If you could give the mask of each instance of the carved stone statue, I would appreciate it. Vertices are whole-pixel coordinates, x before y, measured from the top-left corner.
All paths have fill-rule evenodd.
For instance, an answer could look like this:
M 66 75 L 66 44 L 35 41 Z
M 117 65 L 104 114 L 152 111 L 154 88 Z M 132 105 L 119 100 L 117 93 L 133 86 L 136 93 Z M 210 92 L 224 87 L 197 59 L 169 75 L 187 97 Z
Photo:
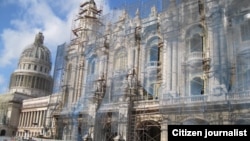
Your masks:
M 67 138 L 68 132 L 69 134 L 69 129 L 68 125 L 65 125 L 63 129 L 63 140 L 66 140 Z
M 152 7 L 151 8 L 151 16 L 156 16 L 157 15 L 157 11 L 155 6 L 154 6 Z
M 133 69 L 129 71 L 127 78 L 128 84 L 130 89 L 131 88 L 135 88 L 136 84 L 136 77 L 135 70 Z
M 38 46 L 42 46 L 43 45 L 44 37 L 42 33 L 40 31 L 36 36 L 35 38 L 34 45 L 40 47 Z

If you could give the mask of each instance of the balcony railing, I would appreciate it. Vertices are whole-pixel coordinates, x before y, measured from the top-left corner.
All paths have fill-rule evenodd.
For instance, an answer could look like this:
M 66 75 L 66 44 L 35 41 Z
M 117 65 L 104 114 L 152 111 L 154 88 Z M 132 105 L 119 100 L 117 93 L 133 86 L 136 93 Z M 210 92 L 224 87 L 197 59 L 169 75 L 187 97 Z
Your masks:
M 156 67 L 160 65 L 159 61 L 151 61 L 147 63 L 144 65 L 147 67 Z
M 203 57 L 203 53 L 201 52 L 191 52 L 193 53 L 189 53 L 187 56 L 187 58 L 202 58 Z
M 163 96 L 161 100 L 161 104 L 166 105 L 172 105 L 176 104 L 189 103 L 204 102 L 208 100 L 208 95 L 203 95 L 199 96 L 194 96 L 178 97 L 165 97 Z
M 250 55 L 250 49 L 249 42 L 247 42 L 240 45 L 242 46 L 238 48 L 238 53 L 240 56 L 247 57 L 247 59 Z
M 231 93 L 227 93 L 229 94 L 219 96 L 214 94 L 200 95 L 196 96 L 192 96 L 176 97 L 172 97 L 168 95 L 164 94 L 163 94 L 161 99 L 160 102 L 163 105 L 168 105 L 183 104 L 198 103 L 207 102 L 222 101 L 226 101 L 231 100 L 229 101 L 238 100 L 245 100 L 250 99 L 250 91 L 244 91 L 246 92 Z
M 90 74 L 92 75 L 87 75 L 87 81 L 93 81 L 97 80 L 98 76 L 98 74 Z
M 244 92 L 233 93 L 229 93 L 227 96 L 228 99 L 233 100 L 237 100 L 246 99 L 250 98 L 250 91 L 242 91 Z
M 193 52 L 191 53 L 190 53 L 185 56 L 183 61 L 188 63 L 192 63 L 192 61 L 202 60 L 203 58 L 203 53 L 201 52 Z

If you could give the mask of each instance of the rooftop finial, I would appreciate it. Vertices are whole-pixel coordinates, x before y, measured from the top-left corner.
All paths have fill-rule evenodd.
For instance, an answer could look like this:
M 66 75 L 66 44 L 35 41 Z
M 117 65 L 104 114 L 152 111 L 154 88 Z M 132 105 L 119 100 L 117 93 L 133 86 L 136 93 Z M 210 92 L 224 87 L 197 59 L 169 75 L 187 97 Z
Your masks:
M 90 0 L 90 4 L 91 3 L 95 4 L 95 1 L 94 0 Z

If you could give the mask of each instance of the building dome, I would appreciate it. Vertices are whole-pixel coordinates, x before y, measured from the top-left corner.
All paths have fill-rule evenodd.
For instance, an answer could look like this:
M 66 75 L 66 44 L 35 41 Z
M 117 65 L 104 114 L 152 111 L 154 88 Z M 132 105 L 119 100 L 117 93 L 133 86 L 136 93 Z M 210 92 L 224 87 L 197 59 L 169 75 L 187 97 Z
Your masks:
M 51 64 L 51 54 L 48 48 L 45 46 L 43 44 L 44 37 L 43 37 L 42 33 L 38 33 L 36 36 L 34 43 L 31 45 L 30 45 L 23 51 L 20 59 L 25 59 L 29 58 L 29 59 L 33 58 L 37 60 L 43 61 L 45 63 Z
M 11 78 L 10 87 L 10 91 L 23 93 L 26 94 L 31 95 L 35 97 L 45 96 L 51 94 L 52 90 L 52 78 L 50 74 L 51 68 L 51 54 L 49 49 L 45 46 L 43 44 L 44 37 L 42 33 L 38 33 L 35 38 L 35 39 L 34 43 L 30 45 L 23 51 L 19 60 L 18 67 L 12 75 Z

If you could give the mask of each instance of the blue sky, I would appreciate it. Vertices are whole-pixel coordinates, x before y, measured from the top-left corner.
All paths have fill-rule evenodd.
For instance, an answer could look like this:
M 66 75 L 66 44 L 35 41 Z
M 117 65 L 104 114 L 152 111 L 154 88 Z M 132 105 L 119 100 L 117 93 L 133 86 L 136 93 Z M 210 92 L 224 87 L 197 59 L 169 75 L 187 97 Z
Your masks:
M 0 94 L 7 92 L 11 73 L 15 70 L 18 64 L 18 60 L 24 48 L 28 45 L 33 43 L 35 35 L 39 32 L 43 33 L 45 37 L 44 41 L 44 45 L 50 49 L 52 53 L 52 63 L 54 64 L 55 55 L 57 46 L 70 41 L 70 34 L 72 23 L 74 17 L 78 12 L 80 3 L 87 1 L 88 0 L 0 0 L 0 67 Z M 104 15 L 113 11 L 109 9 L 116 8 L 114 14 L 121 13 L 120 6 L 126 4 L 134 5 L 130 3 L 139 3 L 135 0 L 95 0 L 98 8 L 102 8 Z M 152 2 L 152 0 L 143 0 L 140 2 Z
M 0 0 L 0 66 L 0 94 L 7 92 L 11 73 L 16 69 L 20 55 L 24 48 L 29 44 L 33 43 L 35 35 L 39 32 L 43 32 L 44 36 L 45 36 L 44 43 L 52 52 L 52 61 L 53 65 L 56 52 L 56 47 L 61 44 L 65 42 L 69 42 L 70 38 L 70 31 L 72 23 L 73 18 L 79 10 L 79 4 L 86 1 L 84 0 Z M 98 6 L 101 7 L 99 3 L 102 3 L 102 8 L 104 12 L 109 13 L 109 6 L 108 1 L 104 2 L 106 0 L 95 0 Z

